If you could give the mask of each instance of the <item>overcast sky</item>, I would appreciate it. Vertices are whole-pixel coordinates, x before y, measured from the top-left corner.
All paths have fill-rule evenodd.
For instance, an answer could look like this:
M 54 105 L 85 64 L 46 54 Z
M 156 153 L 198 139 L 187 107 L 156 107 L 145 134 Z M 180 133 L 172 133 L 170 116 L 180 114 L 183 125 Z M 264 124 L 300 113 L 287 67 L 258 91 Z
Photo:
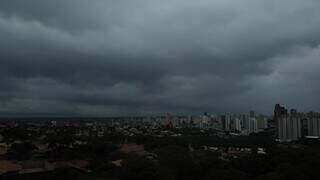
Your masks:
M 0 115 L 37 115 L 106 116 L 132 114 L 148 114 L 168 112 L 194 114 L 206 111 L 214 113 L 233 112 L 246 112 L 254 108 L 257 112 L 271 114 L 275 103 L 282 103 L 302 111 L 320 110 L 320 0 L 157 0 L 26 0 L 1 0 L 0 5 Z

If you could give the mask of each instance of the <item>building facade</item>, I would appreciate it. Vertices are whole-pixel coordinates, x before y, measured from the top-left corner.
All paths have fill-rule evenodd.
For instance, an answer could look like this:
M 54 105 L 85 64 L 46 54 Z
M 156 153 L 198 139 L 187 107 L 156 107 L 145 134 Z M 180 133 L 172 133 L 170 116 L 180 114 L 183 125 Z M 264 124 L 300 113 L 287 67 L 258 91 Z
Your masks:
M 277 123 L 277 135 L 279 140 L 283 142 L 286 141 L 290 141 L 297 140 L 302 137 L 301 134 L 302 124 L 301 126 L 301 121 L 303 118 L 303 114 L 298 113 L 294 110 L 289 111 L 292 113 L 288 114 L 287 108 L 278 104 L 275 107 L 274 113 L 274 117 Z

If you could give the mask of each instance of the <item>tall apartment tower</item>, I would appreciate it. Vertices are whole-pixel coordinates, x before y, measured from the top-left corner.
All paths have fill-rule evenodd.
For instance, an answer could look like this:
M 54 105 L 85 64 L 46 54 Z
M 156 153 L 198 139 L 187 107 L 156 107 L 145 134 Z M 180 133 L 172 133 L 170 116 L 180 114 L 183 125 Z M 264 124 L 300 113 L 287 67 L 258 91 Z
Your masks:
M 293 140 L 297 140 L 302 137 L 301 135 L 301 131 L 302 127 L 301 122 L 302 116 L 300 114 L 296 113 L 297 114 L 292 114 L 290 115 L 291 127 L 289 127 L 289 132 L 292 131 L 291 133 L 291 137 L 290 138 Z M 290 136 L 290 134 L 288 135 Z
M 241 131 L 242 130 L 241 126 L 241 122 L 240 118 L 236 117 L 235 119 L 234 117 L 234 130 L 237 131 Z
M 274 122 L 276 122 L 276 125 L 277 129 L 276 134 L 279 139 L 283 139 L 285 132 L 283 131 L 285 131 L 284 127 L 286 126 L 284 120 L 283 122 L 282 118 L 287 116 L 287 111 L 285 107 L 280 105 L 281 104 L 276 104 L 274 110 Z
M 311 136 L 320 136 L 320 114 L 318 113 L 311 112 L 307 114 L 309 115 L 307 117 L 308 131 L 308 135 Z
M 231 115 L 230 113 L 226 113 L 226 114 L 221 116 L 222 126 L 223 126 L 223 130 L 228 131 L 230 131 L 231 121 Z
M 258 128 L 257 119 L 255 115 L 255 113 L 252 109 L 249 113 L 248 124 L 249 126 L 248 127 L 249 133 L 254 133 L 258 132 Z
M 260 116 L 258 117 L 257 118 L 258 129 L 261 130 L 268 128 L 268 119 L 266 117 Z
M 245 114 L 241 115 L 241 121 L 242 129 L 245 130 L 249 130 L 250 128 L 250 120 L 249 122 L 250 118 L 249 115 Z
M 250 133 L 254 133 L 258 132 L 258 126 L 257 121 L 255 117 L 250 117 L 249 120 L 249 131 Z
M 294 110 L 295 111 L 291 111 L 291 114 L 288 114 L 288 112 L 286 108 L 285 107 L 278 104 L 275 107 L 274 113 L 274 117 L 277 123 L 277 135 L 280 141 L 286 141 L 299 140 L 297 139 L 301 138 L 301 122 L 302 116 Z
M 209 127 L 209 124 L 210 118 L 207 113 L 203 113 L 205 114 L 202 116 L 200 121 L 199 124 L 200 129 L 205 129 Z
M 240 120 L 239 116 L 233 116 L 231 119 L 231 130 L 234 131 L 240 132 L 242 130 L 241 123 L 241 118 Z

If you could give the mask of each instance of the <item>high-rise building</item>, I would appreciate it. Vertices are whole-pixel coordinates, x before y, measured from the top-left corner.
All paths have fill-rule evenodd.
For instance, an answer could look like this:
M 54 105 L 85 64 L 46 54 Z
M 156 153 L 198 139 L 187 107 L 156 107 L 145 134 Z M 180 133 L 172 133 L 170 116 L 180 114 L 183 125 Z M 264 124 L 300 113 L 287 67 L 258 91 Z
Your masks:
M 276 104 L 275 107 L 274 112 L 274 116 L 275 120 L 276 118 L 281 116 L 286 115 L 288 114 L 287 109 L 283 106 L 279 105 L 281 104 Z
M 309 123 L 308 121 L 309 119 L 304 116 L 301 120 L 301 137 L 304 137 L 309 135 L 308 127 Z
M 233 120 L 233 127 L 235 131 L 241 131 L 242 130 L 241 125 L 241 120 L 237 117 L 236 116 Z
M 308 131 L 308 136 L 320 136 L 320 114 L 318 113 L 317 113 L 312 112 L 308 113 L 307 117 Z
M 199 124 L 200 129 L 205 129 L 209 128 L 209 124 L 210 118 L 207 113 L 203 113 L 205 114 L 201 117 Z
M 255 117 L 250 117 L 249 120 L 249 131 L 250 133 L 254 133 L 258 132 L 258 130 L 257 121 Z
M 245 130 L 249 130 L 250 128 L 249 116 L 247 114 L 243 114 L 242 116 L 241 114 L 241 121 L 242 129 Z
M 285 136 L 283 136 L 284 132 L 282 132 L 286 130 L 284 128 L 285 126 L 285 122 L 283 122 L 280 118 L 284 116 L 287 116 L 287 111 L 285 107 L 280 105 L 281 104 L 276 104 L 274 110 L 274 121 L 276 124 L 277 129 L 276 134 L 279 139 L 282 139 L 280 138 Z
M 226 114 L 221 116 L 222 126 L 223 124 L 223 129 L 226 131 L 230 131 L 231 121 L 231 114 L 230 113 L 226 113 Z
M 295 110 L 290 110 L 291 114 L 288 114 L 288 112 L 286 108 L 277 104 L 275 107 L 274 113 L 274 117 L 277 123 L 277 135 L 280 141 L 288 141 L 297 140 L 302 137 L 301 136 L 301 122 L 302 116 Z
M 266 117 L 262 116 L 258 116 L 257 119 L 257 125 L 259 130 L 267 129 L 268 127 L 268 119 Z
M 300 115 L 296 113 L 290 115 L 291 127 L 289 127 L 289 134 L 291 129 L 292 133 L 291 131 L 291 138 L 292 140 L 296 140 L 302 137 L 301 134 L 301 128 L 302 130 L 301 121 L 301 115 Z M 290 134 L 289 135 L 290 137 Z

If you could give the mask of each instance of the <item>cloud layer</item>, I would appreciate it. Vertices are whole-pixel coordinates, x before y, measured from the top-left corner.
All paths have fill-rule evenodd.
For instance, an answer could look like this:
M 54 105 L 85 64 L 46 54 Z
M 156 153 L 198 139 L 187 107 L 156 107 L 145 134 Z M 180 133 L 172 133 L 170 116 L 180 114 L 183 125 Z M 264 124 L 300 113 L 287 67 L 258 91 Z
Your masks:
M 271 113 L 274 103 L 284 103 L 302 110 L 320 110 L 320 100 L 318 77 L 320 77 L 320 2 L 316 0 L 303 1 L 299 0 L 249 0 L 236 2 L 231 0 L 210 0 L 196 1 L 174 0 L 151 1 L 143 0 L 94 1 L 80 0 L 57 0 L 53 1 L 33 0 L 22 2 L 18 0 L 2 0 L 0 7 L 0 114 L 97 116 L 132 114 L 147 114 L 168 112 L 193 114 L 205 111 L 221 113 L 226 111 L 235 112 L 245 112 L 253 108 L 262 113 Z

